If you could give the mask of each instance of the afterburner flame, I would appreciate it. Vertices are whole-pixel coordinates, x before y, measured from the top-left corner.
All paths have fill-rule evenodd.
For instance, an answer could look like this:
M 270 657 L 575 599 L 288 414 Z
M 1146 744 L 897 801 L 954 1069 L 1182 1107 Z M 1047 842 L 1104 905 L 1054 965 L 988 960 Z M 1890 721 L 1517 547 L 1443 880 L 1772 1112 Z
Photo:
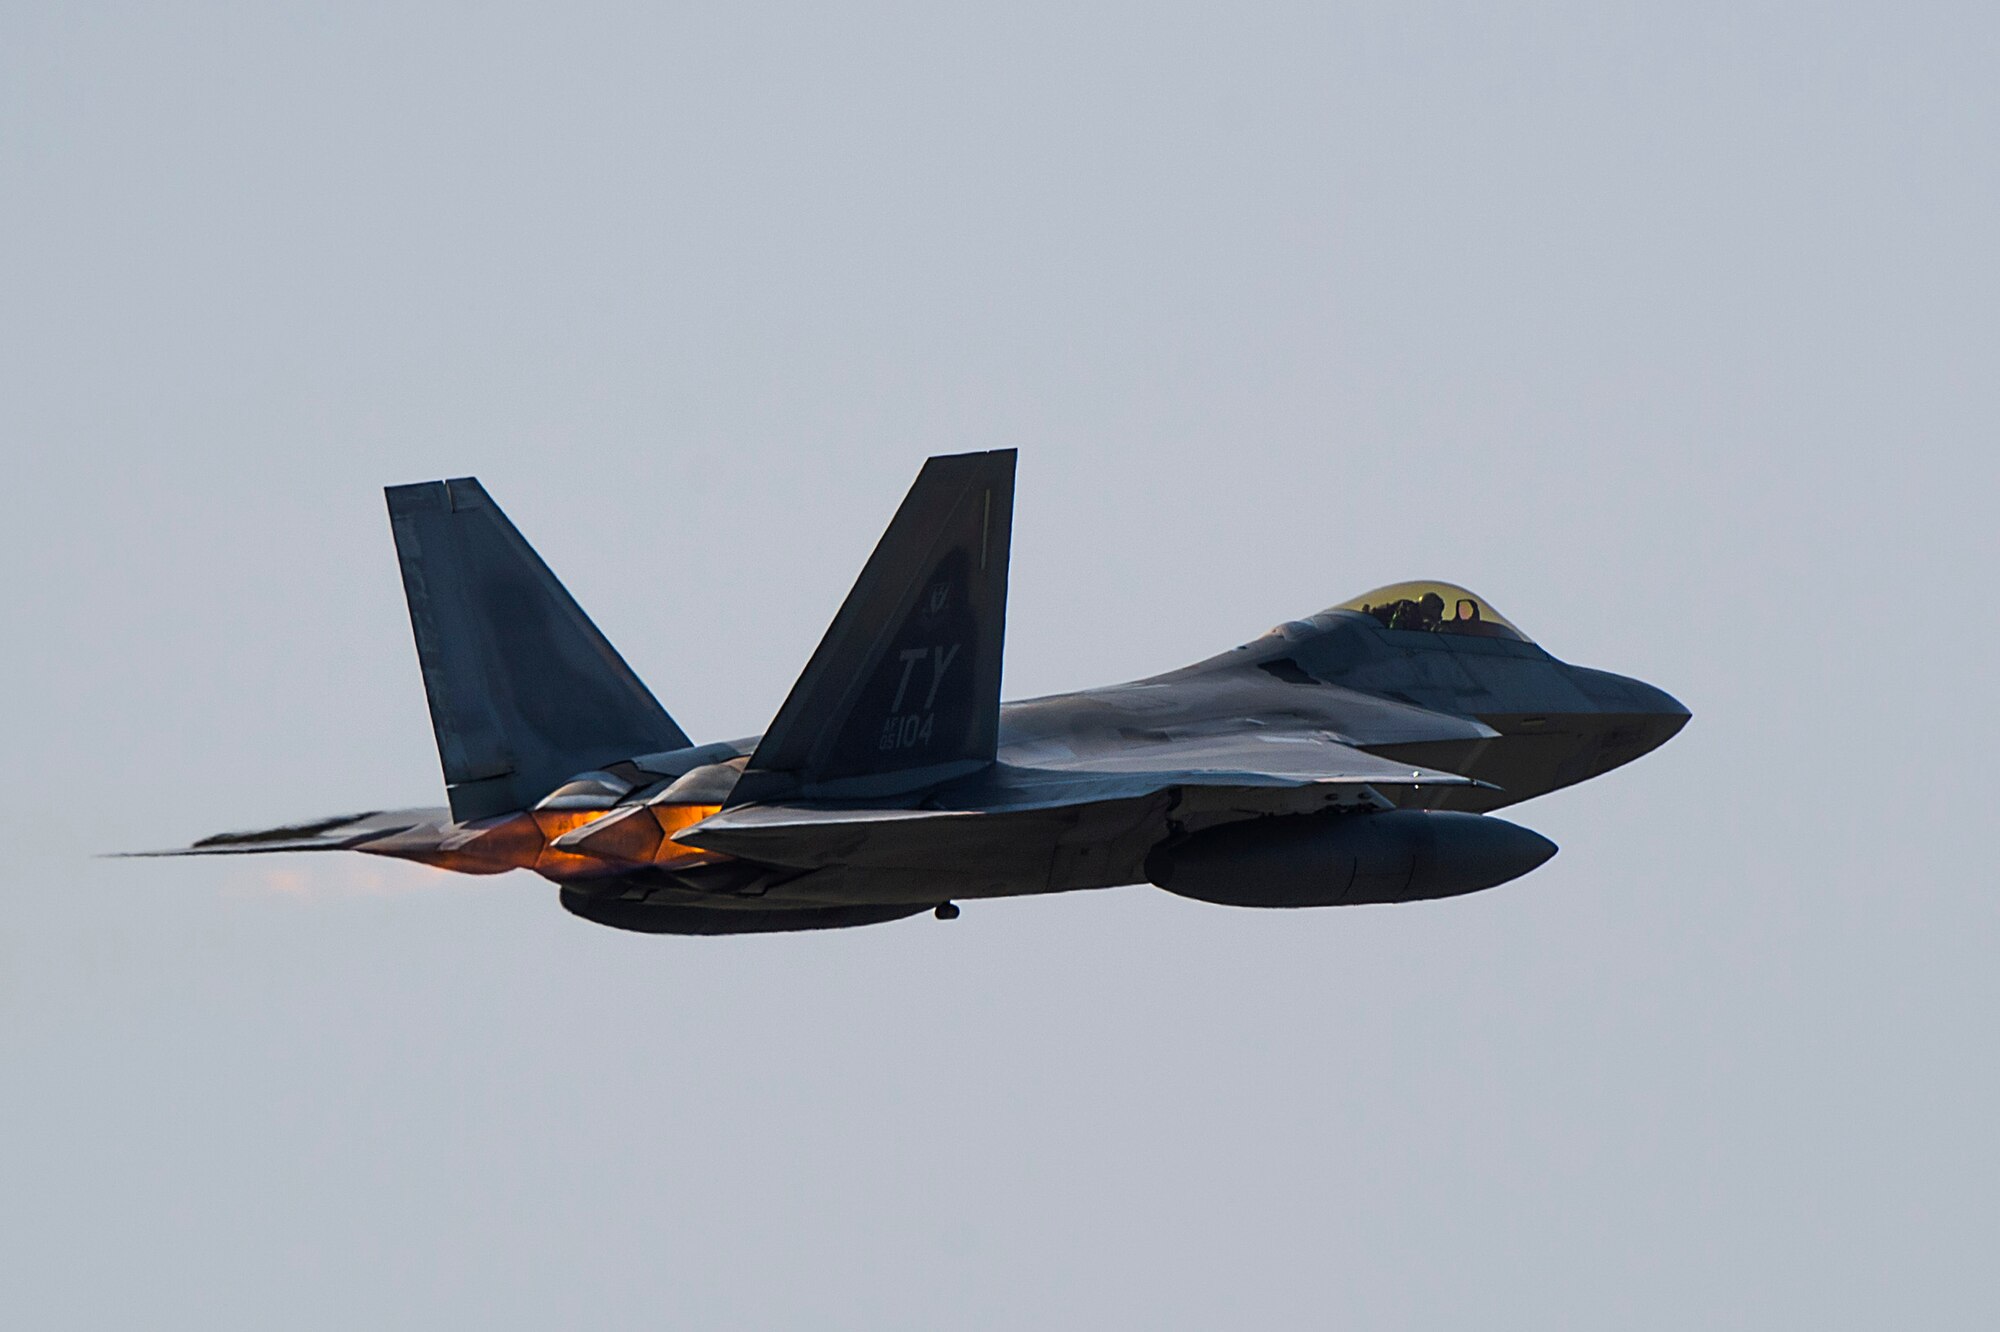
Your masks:
M 643 867 L 682 869 L 728 860 L 726 855 L 679 845 L 671 840 L 672 835 L 719 812 L 719 804 L 626 806 L 609 810 L 532 810 L 464 824 L 430 825 L 361 845 L 357 850 L 424 863 L 458 873 L 493 874 L 522 867 L 557 882 L 612 875 Z

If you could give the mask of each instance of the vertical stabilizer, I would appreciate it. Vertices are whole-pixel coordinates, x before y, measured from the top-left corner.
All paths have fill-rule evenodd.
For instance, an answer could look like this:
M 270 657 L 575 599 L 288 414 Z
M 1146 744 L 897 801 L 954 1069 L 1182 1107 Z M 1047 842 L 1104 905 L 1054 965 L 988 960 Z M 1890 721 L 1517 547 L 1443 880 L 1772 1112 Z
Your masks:
M 462 821 L 526 808 L 567 778 L 639 754 L 687 746 L 687 738 L 474 478 L 387 487 L 386 496 L 416 643 L 454 819 Z
M 801 797 L 880 797 L 909 792 L 977 769 L 993 760 L 996 748 L 1015 461 L 1013 449 L 933 458 L 926 463 L 818 648 L 746 768 L 729 803 Z

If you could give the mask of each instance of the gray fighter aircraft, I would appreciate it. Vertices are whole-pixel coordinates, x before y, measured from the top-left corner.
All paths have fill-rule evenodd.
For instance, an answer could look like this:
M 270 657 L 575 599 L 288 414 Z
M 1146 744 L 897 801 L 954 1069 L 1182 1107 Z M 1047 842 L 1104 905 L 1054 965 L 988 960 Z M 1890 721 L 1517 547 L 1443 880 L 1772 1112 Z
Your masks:
M 469 478 L 388 488 L 388 505 L 450 807 L 379 811 L 207 838 L 172 855 L 357 850 L 480 875 L 526 867 L 558 884 L 563 907 L 601 925 L 670 935 L 785 931 L 881 923 L 929 910 L 952 919 L 959 900 L 1153 883 L 1173 893 L 1229 906 L 1292 907 L 1404 902 L 1466 894 L 1519 877 L 1555 854 L 1552 842 L 1488 812 L 1609 771 L 1661 745 L 1690 719 L 1682 704 L 1648 683 L 1557 661 L 1470 591 L 1443 583 L 1398 584 L 1286 624 L 1221 655 L 1150 679 L 1003 705 L 999 695 L 1016 454 L 1002 451 L 931 458 L 923 469 L 799 680 L 763 736 L 697 746 L 674 722 L 478 484 Z

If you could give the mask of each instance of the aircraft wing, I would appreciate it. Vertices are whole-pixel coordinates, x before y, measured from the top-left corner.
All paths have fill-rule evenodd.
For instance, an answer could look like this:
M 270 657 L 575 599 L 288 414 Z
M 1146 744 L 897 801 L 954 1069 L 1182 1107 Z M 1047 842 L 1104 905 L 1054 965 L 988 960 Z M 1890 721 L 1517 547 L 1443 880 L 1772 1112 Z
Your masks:
M 188 847 L 157 851 L 121 853 L 126 856 L 150 857 L 346 850 L 383 837 L 431 823 L 449 823 L 450 811 L 443 808 L 412 808 L 339 815 L 317 820 L 259 830 L 221 833 L 200 839 Z
M 995 771 L 997 794 L 1059 786 L 1073 778 L 1105 778 L 1142 788 L 1134 794 L 1183 785 L 1224 786 L 1294 786 L 1318 784 L 1395 785 L 1484 785 L 1474 779 L 1446 771 L 1421 768 L 1368 753 L 1323 731 L 1244 727 L 1223 732 L 1174 736 L 1066 752 L 1060 745 L 1045 744 L 1034 750 L 1031 764 L 1001 766 Z
M 1091 754 L 1039 757 L 1034 767 L 1000 763 L 972 779 L 943 788 L 910 808 L 861 808 L 811 802 L 757 804 L 728 809 L 675 835 L 682 844 L 769 863 L 809 866 L 948 860 L 1016 837 L 1022 818 L 1043 819 L 1080 806 L 1141 800 L 1180 788 L 1201 788 L 1209 792 L 1311 788 L 1357 803 L 1384 804 L 1371 787 L 1486 786 L 1466 776 L 1382 759 L 1318 733 L 1259 731 L 1208 735 L 1130 744 Z

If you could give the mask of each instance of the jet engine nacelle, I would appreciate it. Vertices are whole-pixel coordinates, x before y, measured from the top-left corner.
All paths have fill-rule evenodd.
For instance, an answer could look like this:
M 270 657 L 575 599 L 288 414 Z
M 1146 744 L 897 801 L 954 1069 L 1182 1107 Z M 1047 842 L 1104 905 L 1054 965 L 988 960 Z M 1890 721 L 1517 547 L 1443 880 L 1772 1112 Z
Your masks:
M 1403 902 L 1455 896 L 1495 886 L 1531 871 L 1556 853 L 1555 844 L 1531 830 L 1488 816 L 1458 812 L 1404 810 L 1365 814 L 1329 813 L 1261 818 L 1212 828 L 1154 849 L 1144 866 L 1151 883 L 1176 894 L 1222 905 L 1257 907 L 1301 907 Z

